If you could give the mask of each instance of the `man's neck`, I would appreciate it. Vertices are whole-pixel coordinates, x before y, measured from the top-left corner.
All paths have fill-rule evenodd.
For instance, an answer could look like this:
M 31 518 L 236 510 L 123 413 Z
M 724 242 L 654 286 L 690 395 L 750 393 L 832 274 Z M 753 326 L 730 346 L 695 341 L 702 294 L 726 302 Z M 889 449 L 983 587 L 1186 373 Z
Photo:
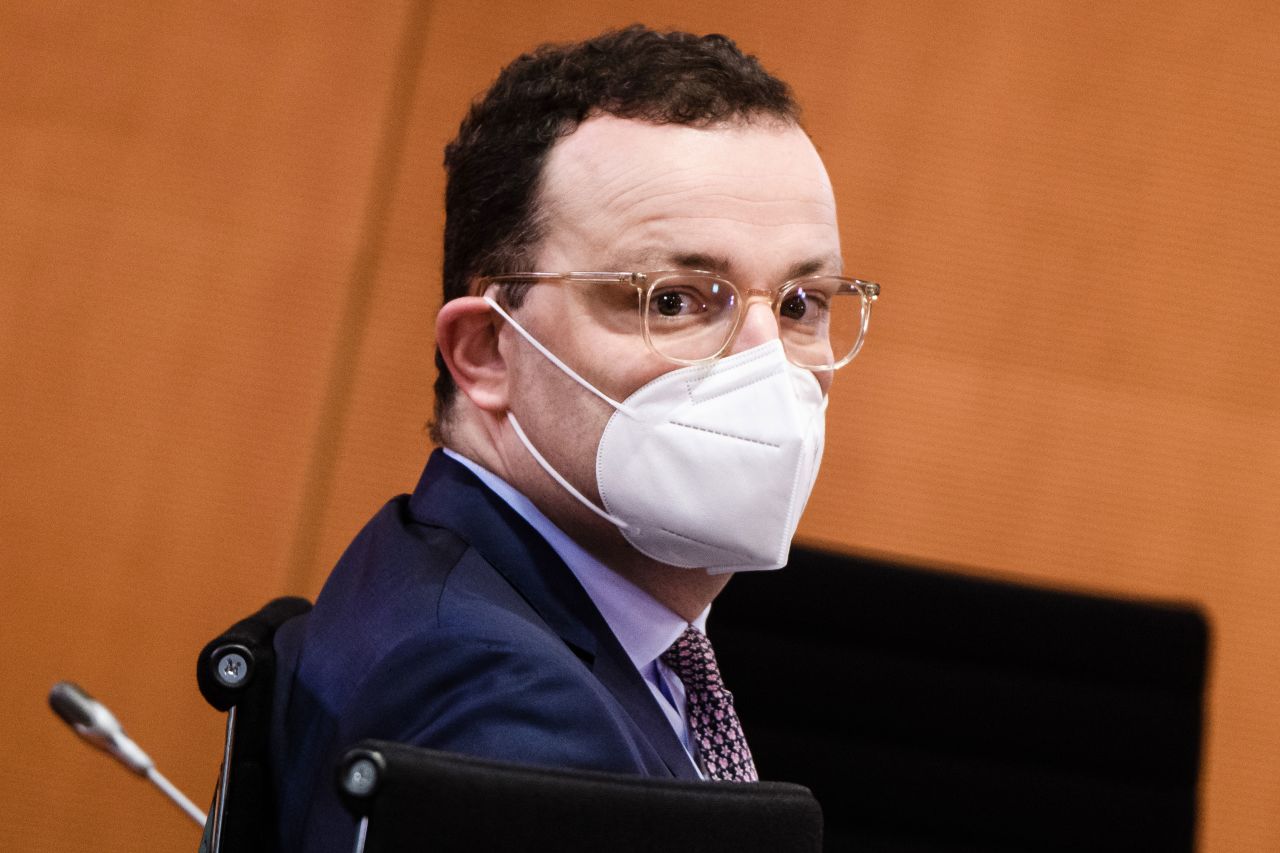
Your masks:
M 732 575 L 728 573 L 712 575 L 701 569 L 684 569 L 661 564 L 644 557 L 636 552 L 638 559 L 630 566 L 609 566 L 688 622 L 693 622 L 712 602 L 727 584 Z
M 540 493 L 536 488 L 522 487 L 518 473 L 505 464 L 503 454 L 484 451 L 491 446 L 483 442 L 469 442 L 464 435 L 452 438 L 448 443 L 450 449 L 474 462 L 508 483 L 532 502 L 552 522 L 600 562 L 629 581 L 686 621 L 692 622 L 708 607 L 728 582 L 731 574 L 708 574 L 705 570 L 679 568 L 655 561 L 635 550 L 616 528 L 591 514 L 539 469 L 529 472 L 533 478 L 547 478 Z

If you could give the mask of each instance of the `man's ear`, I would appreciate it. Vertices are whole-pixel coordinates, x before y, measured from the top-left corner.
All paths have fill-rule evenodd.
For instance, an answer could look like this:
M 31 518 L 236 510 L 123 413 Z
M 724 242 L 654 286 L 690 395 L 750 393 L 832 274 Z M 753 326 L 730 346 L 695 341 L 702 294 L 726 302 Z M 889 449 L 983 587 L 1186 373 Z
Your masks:
M 440 352 L 459 390 L 479 408 L 496 416 L 506 412 L 508 404 L 508 384 L 507 367 L 498 347 L 499 319 L 482 297 L 459 297 L 444 303 L 436 318 L 436 341 Z

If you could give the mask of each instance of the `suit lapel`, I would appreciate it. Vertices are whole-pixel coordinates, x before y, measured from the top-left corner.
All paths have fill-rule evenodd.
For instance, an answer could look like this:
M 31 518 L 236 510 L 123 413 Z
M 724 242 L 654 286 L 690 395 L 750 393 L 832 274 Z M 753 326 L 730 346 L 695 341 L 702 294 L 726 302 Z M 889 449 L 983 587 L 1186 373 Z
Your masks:
M 597 656 L 592 667 L 593 673 L 614 695 L 628 712 L 639 728 L 647 734 L 651 743 L 673 776 L 684 779 L 696 779 L 700 778 L 687 752 L 673 730 L 670 722 L 657 703 L 650 688 L 614 637 L 610 635 L 608 639 L 612 648 L 606 653 Z
M 433 453 L 410 502 L 410 511 L 417 521 L 454 530 L 485 558 L 571 648 L 591 667 L 593 673 L 626 710 L 674 777 L 698 779 L 697 772 L 648 686 L 572 572 L 533 527 L 467 469 L 438 450 Z

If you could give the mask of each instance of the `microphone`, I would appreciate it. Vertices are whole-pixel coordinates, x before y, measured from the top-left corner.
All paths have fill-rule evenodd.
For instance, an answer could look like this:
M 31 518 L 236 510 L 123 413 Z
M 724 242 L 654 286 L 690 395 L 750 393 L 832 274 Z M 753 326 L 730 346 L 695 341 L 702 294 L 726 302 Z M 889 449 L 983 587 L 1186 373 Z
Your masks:
M 147 778 L 173 802 L 202 827 L 206 822 L 206 815 L 156 769 L 153 761 L 124 731 L 117 719 L 104 705 L 95 700 L 74 683 L 62 681 L 54 685 L 49 695 L 50 708 L 86 741 L 111 755 L 135 774 Z

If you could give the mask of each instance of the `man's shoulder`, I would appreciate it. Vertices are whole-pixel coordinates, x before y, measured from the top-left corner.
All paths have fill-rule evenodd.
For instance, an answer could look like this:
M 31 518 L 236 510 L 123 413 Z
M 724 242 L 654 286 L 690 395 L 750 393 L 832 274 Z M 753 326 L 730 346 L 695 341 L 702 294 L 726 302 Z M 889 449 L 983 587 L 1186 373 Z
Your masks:
M 409 508 L 409 497 L 403 495 L 389 501 L 357 535 L 335 567 L 316 602 L 308 628 L 308 646 L 331 634 L 348 654 L 363 643 L 366 654 L 378 657 L 411 647 L 417 642 L 430 643 L 437 651 L 472 637 L 521 643 L 554 636 L 536 612 L 474 545 L 452 529 L 415 520 Z
M 590 656 L 562 638 L 494 565 L 455 531 L 417 522 L 406 510 L 404 497 L 390 501 L 356 538 L 335 569 L 302 628 L 296 650 L 285 656 L 292 661 L 286 726 L 295 736 L 312 728 L 334 743 L 347 744 L 364 737 L 376 737 L 472 754 L 542 763 L 622 769 L 638 766 L 628 715 L 593 673 Z
M 528 701 L 545 701 L 552 695 L 604 694 L 585 663 L 498 568 L 457 531 L 419 521 L 410 512 L 406 495 L 389 501 L 357 535 L 332 572 L 286 659 L 292 661 L 292 699 L 354 734 L 413 741 L 412 726 L 461 710 L 476 715 L 501 705 L 527 704 L 509 685 L 525 684 Z
M 471 755 L 549 765 L 642 772 L 651 764 L 627 713 L 593 675 L 591 669 L 490 562 L 458 532 L 414 519 L 403 496 L 388 503 L 354 540 L 300 628 L 297 645 L 288 651 L 279 698 L 285 714 L 274 736 L 273 751 L 284 839 L 306 839 L 308 850 L 336 826 L 346 830 L 348 821 L 330 789 L 331 769 L 342 751 L 360 739 L 374 737 Z

